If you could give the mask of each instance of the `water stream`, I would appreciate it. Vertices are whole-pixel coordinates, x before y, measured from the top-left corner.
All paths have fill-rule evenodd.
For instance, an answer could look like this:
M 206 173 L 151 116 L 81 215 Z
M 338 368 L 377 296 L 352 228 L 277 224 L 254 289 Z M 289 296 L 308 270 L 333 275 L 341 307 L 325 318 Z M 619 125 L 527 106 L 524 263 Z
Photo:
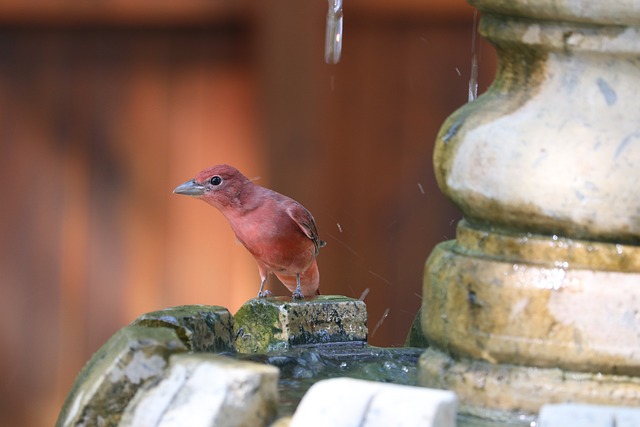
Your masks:
M 326 64 L 337 64 L 341 57 L 343 33 L 343 13 L 342 9 L 343 5 L 343 0 L 328 0 L 328 10 L 326 22 L 325 56 Z

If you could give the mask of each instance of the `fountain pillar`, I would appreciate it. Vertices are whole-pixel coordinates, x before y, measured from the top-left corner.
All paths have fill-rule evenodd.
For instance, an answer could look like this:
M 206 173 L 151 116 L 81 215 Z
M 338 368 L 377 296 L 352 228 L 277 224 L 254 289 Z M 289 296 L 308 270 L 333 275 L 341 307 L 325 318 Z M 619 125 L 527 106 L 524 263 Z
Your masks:
M 640 172 L 640 1 L 603 2 L 598 0 L 470 0 L 482 13 L 480 32 L 495 45 L 500 62 L 496 80 L 485 94 L 452 114 L 438 133 L 434 161 L 439 188 L 463 211 L 465 219 L 459 224 L 456 239 L 436 246 L 425 269 L 422 329 L 431 347 L 421 359 L 420 382 L 425 386 L 453 389 L 459 394 L 461 411 L 489 418 L 536 413 L 543 403 L 571 401 L 636 406 L 640 401 Z

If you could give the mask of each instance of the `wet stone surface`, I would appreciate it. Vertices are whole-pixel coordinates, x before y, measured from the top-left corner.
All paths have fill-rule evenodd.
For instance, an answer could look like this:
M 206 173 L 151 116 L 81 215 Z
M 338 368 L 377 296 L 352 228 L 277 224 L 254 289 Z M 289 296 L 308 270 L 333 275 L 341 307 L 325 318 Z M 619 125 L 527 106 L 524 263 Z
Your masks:
M 167 327 L 175 330 L 177 335 L 190 350 L 196 352 L 216 352 L 229 351 L 234 348 L 234 325 L 233 318 L 226 308 L 218 306 L 196 305 L 178 306 L 144 314 L 135 320 L 132 324 L 151 327 Z
M 283 299 L 251 300 L 233 318 L 226 309 L 214 306 L 182 306 L 145 314 L 118 332 L 98 351 L 78 377 L 61 413 L 57 426 L 86 425 L 113 426 L 128 422 L 133 425 L 153 414 L 144 407 L 168 399 L 166 390 L 174 390 L 176 396 L 186 396 L 183 384 L 194 402 L 206 395 L 212 402 L 221 400 L 211 394 L 213 385 L 222 385 L 222 378 L 213 373 L 210 380 L 202 381 L 202 391 L 190 386 L 190 382 L 201 378 L 200 370 L 214 372 L 220 356 L 227 356 L 241 363 L 255 362 L 278 373 L 279 378 L 270 375 L 277 387 L 276 393 L 268 392 L 266 402 L 277 402 L 277 416 L 286 417 L 292 415 L 306 391 L 314 384 L 323 379 L 345 377 L 414 386 L 417 382 L 417 363 L 423 348 L 379 348 L 367 346 L 366 306 L 363 302 L 343 297 L 324 296 L 319 298 L 300 302 Z M 166 407 L 174 415 L 194 420 L 192 406 L 176 406 L 172 404 Z M 184 367 L 176 367 L 178 359 L 188 362 Z M 189 354 L 182 357 L 168 359 L 175 353 Z M 160 410 L 157 420 L 163 419 L 165 411 Z M 218 417 L 213 412 L 204 416 L 212 418 Z M 264 409 L 256 409 L 256 413 L 263 413 Z M 271 413 L 265 419 L 274 419 Z M 128 418 L 121 418 L 124 411 Z
M 139 391 L 126 409 L 118 427 L 160 427 L 177 426 L 256 427 L 265 427 L 275 418 L 278 398 L 277 383 L 279 372 L 272 366 L 241 361 L 209 353 L 192 353 L 188 354 L 178 354 L 171 357 L 162 379 L 147 385 Z
M 279 415 L 284 416 L 292 414 L 303 396 L 310 387 L 320 380 L 341 377 L 345 377 L 406 385 L 417 385 L 417 362 L 424 349 L 416 348 L 393 348 L 389 349 L 366 346 L 353 346 L 337 345 L 311 348 L 299 347 L 279 352 L 273 352 L 265 354 L 237 354 L 233 356 L 240 360 L 262 363 L 277 367 L 280 371 L 279 389 L 280 397 Z
M 301 401 L 291 421 L 290 427 L 306 427 L 310 425 L 344 427 L 358 426 L 377 427 L 397 426 L 456 427 L 456 395 L 449 391 L 363 380 L 344 377 L 320 381 L 312 386 Z
M 244 304 L 235 315 L 236 331 L 236 351 L 243 353 L 252 353 L 278 351 L 302 345 L 319 345 L 341 343 L 365 345 L 367 338 L 367 318 L 366 305 L 362 301 L 339 296 L 321 296 L 314 299 L 296 301 L 286 298 L 253 299 Z
M 188 350 L 178 338 L 173 330 L 166 328 L 149 328 L 141 326 L 129 326 L 120 330 L 107 341 L 94 355 L 79 374 L 61 410 L 56 426 L 118 426 L 122 412 L 139 388 L 148 382 L 162 375 L 171 355 Z

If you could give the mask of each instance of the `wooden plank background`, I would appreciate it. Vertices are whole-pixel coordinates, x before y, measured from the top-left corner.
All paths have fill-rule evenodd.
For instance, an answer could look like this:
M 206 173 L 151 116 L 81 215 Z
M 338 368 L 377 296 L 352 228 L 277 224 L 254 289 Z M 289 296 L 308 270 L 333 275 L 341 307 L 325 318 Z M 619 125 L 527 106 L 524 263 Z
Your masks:
M 423 264 L 435 243 L 452 238 L 459 212 L 437 191 L 431 161 L 435 133 L 446 116 L 466 101 L 471 52 L 473 10 L 462 1 L 350 0 L 346 1 L 343 60 L 335 67 L 323 64 L 325 2 L 290 0 L 239 2 L 192 0 L 177 2 L 107 0 L 88 3 L 77 0 L 47 0 L 38 3 L 6 0 L 0 4 L 0 172 L 4 201 L 0 216 L 0 425 L 23 426 L 52 425 L 77 372 L 102 342 L 141 313 L 173 305 L 199 303 L 227 306 L 232 312 L 257 292 L 259 280 L 255 263 L 235 239 L 221 215 L 202 203 L 170 194 L 172 189 L 206 166 L 224 162 L 234 164 L 260 183 L 296 198 L 314 213 L 322 237 L 329 243 L 319 256 L 323 293 L 359 297 L 367 292 L 371 344 L 401 346 L 420 303 Z M 484 42 L 480 43 L 480 89 L 486 88 L 496 70 L 493 50 Z M 273 292 L 282 293 L 285 288 L 270 282 Z

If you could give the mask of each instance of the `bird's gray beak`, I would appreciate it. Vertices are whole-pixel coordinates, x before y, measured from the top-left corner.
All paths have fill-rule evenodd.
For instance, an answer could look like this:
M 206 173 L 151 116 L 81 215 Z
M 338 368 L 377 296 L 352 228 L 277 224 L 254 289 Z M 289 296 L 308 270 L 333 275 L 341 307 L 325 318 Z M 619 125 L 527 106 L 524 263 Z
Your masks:
M 202 196 L 205 192 L 205 186 L 198 184 L 195 180 L 191 180 L 180 185 L 173 190 L 173 193 L 178 194 L 190 196 Z

